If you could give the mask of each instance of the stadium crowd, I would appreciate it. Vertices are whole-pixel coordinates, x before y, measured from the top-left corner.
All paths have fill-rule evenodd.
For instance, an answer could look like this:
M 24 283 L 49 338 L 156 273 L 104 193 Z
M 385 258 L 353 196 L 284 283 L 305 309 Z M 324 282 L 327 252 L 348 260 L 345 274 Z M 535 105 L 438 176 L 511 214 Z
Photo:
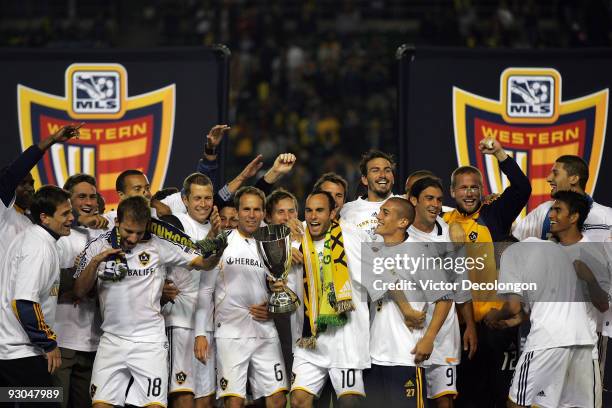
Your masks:
M 72 174 L 63 186 L 35 186 L 30 172 L 51 146 L 79 136 L 79 126 L 69 125 L 27 150 L 0 172 L 0 387 L 63 387 L 63 407 L 155 406 L 192 407 L 263 405 L 269 407 L 356 406 L 463 407 L 600 407 L 610 403 L 611 359 L 606 353 L 612 315 L 609 308 L 612 209 L 594 202 L 585 192 L 589 168 L 579 156 L 559 156 L 550 171 L 551 198 L 516 222 L 531 193 L 530 181 L 496 139 L 484 139 L 479 145 L 480 152 L 498 162 L 510 185 L 498 196 L 483 197 L 482 173 L 472 166 L 461 166 L 448 176 L 417 169 L 402 184 L 395 181 L 393 156 L 373 148 L 364 154 L 358 168 L 364 194 L 353 201 L 347 198 L 348 182 L 335 172 L 320 173 L 313 183 L 304 182 L 305 200 L 275 184 L 295 171 L 300 156 L 283 152 L 253 185 L 247 185 L 264 164 L 257 155 L 232 181 L 215 180 L 219 146 L 231 129 L 226 125 L 216 125 L 207 134 L 196 172 L 185 177 L 183 185 L 152 192 L 146 176 L 137 169 L 126 169 L 115 180 L 120 201 L 117 209 L 104 209 L 92 175 Z M 287 255 L 293 260 L 285 278 L 271 279 L 259 244 L 273 228 L 288 237 Z M 413 258 L 482 259 L 482 265 L 469 267 L 466 276 L 455 266 L 417 267 L 413 271 L 391 266 L 378 271 L 375 259 L 399 254 Z M 268 302 L 270 294 L 287 295 L 293 308 L 274 309 Z M 443 178 L 449 178 L 454 208 L 443 208 Z M 428 291 L 423 282 L 460 282 Z M 395 184 L 403 187 L 400 195 L 392 194 Z M 297 219 L 300 207 L 304 212 L 304 222 Z M 224 186 L 213 192 L 215 181 Z M 523 288 L 530 281 L 536 289 Z

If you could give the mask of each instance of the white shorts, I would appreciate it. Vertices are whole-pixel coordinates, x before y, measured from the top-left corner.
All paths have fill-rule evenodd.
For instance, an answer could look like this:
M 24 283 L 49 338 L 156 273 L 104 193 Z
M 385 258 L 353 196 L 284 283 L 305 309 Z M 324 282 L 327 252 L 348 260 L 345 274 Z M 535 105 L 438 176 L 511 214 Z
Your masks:
M 205 364 L 196 359 L 195 360 L 195 394 L 194 398 L 201 398 L 216 394 L 215 393 L 216 389 L 216 356 L 214 332 L 207 332 L 208 348 L 208 358 Z
M 287 391 L 287 380 L 280 342 L 277 337 L 264 339 L 260 338 L 242 338 L 236 339 L 216 338 L 217 356 L 217 398 L 232 396 L 246 398 L 246 391 L 247 377 L 250 384 L 252 394 L 254 399 L 269 396 L 282 391 Z
M 169 368 L 169 394 L 180 392 L 187 392 L 194 393 L 195 387 L 195 364 L 196 360 L 194 350 L 194 330 L 186 328 L 172 326 L 165 329 L 169 344 L 168 362 Z
M 593 408 L 595 404 L 595 369 L 592 356 L 592 346 L 574 346 L 524 352 L 517 363 L 511 385 L 509 398 L 518 405 L 529 406 L 533 404 L 543 408 L 553 408 L 574 407 Z
M 141 406 L 156 404 L 167 406 L 168 378 L 168 367 L 167 362 L 168 342 L 156 343 L 133 342 L 105 332 L 101 337 L 93 366 L 90 390 L 93 403 L 103 403 L 122 406 L 126 404 Z
M 344 395 L 355 395 L 366 396 L 365 392 L 362 369 L 340 368 L 330 368 L 320 367 L 298 357 L 294 358 L 292 370 L 292 382 L 291 391 L 298 390 L 302 390 L 318 397 L 328 375 L 338 398 Z
M 432 365 L 424 368 L 425 373 L 427 390 L 427 398 L 434 399 L 447 395 L 453 396 L 453 398 L 458 394 L 456 386 L 457 378 L 457 371 L 456 366 L 450 365 Z

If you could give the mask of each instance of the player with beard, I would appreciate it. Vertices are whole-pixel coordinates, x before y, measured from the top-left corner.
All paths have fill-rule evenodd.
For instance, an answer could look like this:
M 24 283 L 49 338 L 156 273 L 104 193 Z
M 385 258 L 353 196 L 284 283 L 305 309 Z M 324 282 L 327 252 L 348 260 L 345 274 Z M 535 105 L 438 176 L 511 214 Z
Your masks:
M 488 204 L 482 202 L 483 181 L 481 172 L 473 166 L 463 166 L 456 169 L 451 176 L 451 196 L 455 199 L 456 209 L 444 215 L 444 219 L 449 225 L 453 223 L 460 224 L 465 233 L 466 255 L 475 259 L 482 256 L 485 260 L 484 268 L 480 270 L 468 270 L 468 277 L 472 282 L 491 283 L 497 279 L 497 266 L 495 262 L 493 243 L 509 235 L 511 226 L 513 222 L 527 203 L 531 193 L 530 182 L 513 158 L 509 157 L 497 140 L 487 139 L 480 142 L 479 149 L 483 154 L 494 156 L 499 163 L 499 168 L 507 177 L 510 184 L 497 199 Z M 459 377 L 457 407 L 472 404 L 489 407 L 504 406 L 512 374 L 511 367 L 504 363 L 508 356 L 517 356 L 517 329 L 492 330 L 481 323 L 485 315 L 493 308 L 499 308 L 501 304 L 494 291 L 472 291 L 474 318 L 477 324 L 478 338 L 478 350 L 473 360 L 463 359 L 459 367 Z
M 430 359 L 431 366 L 425 368 L 425 373 L 427 380 L 427 397 L 435 401 L 436 408 L 445 408 L 453 406 L 453 399 L 457 394 L 457 374 L 456 367 L 459 363 L 461 351 L 459 325 L 455 309 L 455 303 L 461 315 L 466 326 L 463 335 L 463 347 L 467 357 L 471 359 L 476 351 L 477 345 L 477 336 L 470 295 L 469 291 L 456 290 L 453 297 L 454 302 L 448 315 L 436 339 L 433 352 Z M 437 243 L 431 247 L 443 258 L 454 255 L 455 249 L 452 243 L 448 225 L 438 217 L 442 209 L 443 190 L 442 185 L 438 179 L 430 177 L 425 177 L 416 180 L 410 189 L 410 201 L 415 209 L 415 216 L 414 223 L 407 229 L 412 241 Z M 454 271 L 448 271 L 447 282 L 459 282 L 458 275 Z
M 394 176 L 395 164 L 392 156 L 383 152 L 376 150 L 371 150 L 362 156 L 360 164 L 361 178 L 361 182 L 363 186 L 367 187 L 367 198 L 360 197 L 353 201 L 344 204 L 340 213 L 340 217 L 347 222 L 353 224 L 363 231 L 367 232 L 371 238 L 375 238 L 374 230 L 377 224 L 376 216 L 383 202 L 392 195 L 392 190 L 394 183 Z
M 369 315 L 364 288 L 361 283 L 361 243 L 368 240 L 366 233 L 343 221 L 339 225 L 335 220 L 335 202 L 331 194 L 319 190 L 311 193 L 306 200 L 305 209 L 306 229 L 302 240 L 301 249 L 304 259 L 303 325 L 299 341 L 294 353 L 293 376 L 291 395 L 291 407 L 313 407 L 314 400 L 329 377 L 338 397 L 340 407 L 357 407 L 365 396 L 362 371 L 370 366 L 368 345 L 369 333 Z
M 79 136 L 79 126 L 69 125 L 61 128 L 55 133 L 42 140 L 36 145 L 31 146 L 22 153 L 14 162 L 0 170 L 0 264 L 3 259 L 7 249 L 17 235 L 32 224 L 27 215 L 34 196 L 34 181 L 30 171 L 42 158 L 47 150 L 54 144 L 64 142 L 71 138 Z

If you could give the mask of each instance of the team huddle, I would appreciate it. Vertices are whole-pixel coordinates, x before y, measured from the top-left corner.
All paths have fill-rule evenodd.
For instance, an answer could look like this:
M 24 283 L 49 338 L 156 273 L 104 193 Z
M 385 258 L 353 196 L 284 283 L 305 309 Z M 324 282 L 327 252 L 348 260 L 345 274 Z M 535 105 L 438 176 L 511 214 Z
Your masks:
M 612 209 L 595 203 L 585 191 L 589 175 L 586 163 L 578 156 L 558 156 L 550 173 L 551 198 L 520 218 L 532 192 L 530 181 L 497 140 L 487 139 L 479 144 L 480 153 L 497 162 L 509 185 L 501 194 L 484 197 L 482 173 L 472 166 L 460 166 L 450 176 L 450 193 L 456 208 L 442 207 L 446 190 L 440 177 L 428 170 L 416 170 L 407 178 L 403 195 L 393 195 L 395 163 L 391 155 L 373 149 L 364 154 L 359 167 L 365 194 L 347 203 L 348 183 L 336 173 L 323 173 L 301 204 L 291 192 L 273 185 L 291 171 L 297 158 L 288 152 L 278 156 L 269 170 L 252 185 L 243 185 L 262 168 L 262 156 L 254 158 L 237 177 L 225 184 L 217 178 L 217 149 L 229 127 L 219 124 L 210 130 L 196 173 L 188 175 L 180 188 L 167 188 L 151 194 L 148 177 L 136 168 L 119 173 L 115 186 L 120 200 L 116 209 L 106 212 L 93 175 L 72 174 L 63 186 L 42 185 L 36 192 L 30 172 L 51 146 L 79 136 L 79 127 L 67 126 L 26 151 L 0 173 L 0 387 L 63 387 L 63 407 L 199 407 L 259 405 L 269 407 L 358 406 L 421 407 L 602 407 L 609 372 L 605 372 L 607 338 L 612 335 L 609 295 L 612 272 Z M 283 224 L 291 231 L 291 266 L 286 279 L 270 279 L 255 236 L 260 227 Z M 452 267 L 374 271 L 374 258 L 393 255 L 455 259 L 460 256 L 482 259 L 482 264 L 463 273 Z M 295 312 L 270 313 L 268 306 L 269 295 L 290 289 L 300 301 Z M 488 289 L 467 291 L 457 284 L 429 291 L 417 282 L 457 282 L 468 279 Z M 201 243 L 222 242 L 210 252 Z M 538 290 L 522 289 L 522 282 L 531 282 Z M 302 206 L 305 220 L 297 220 Z

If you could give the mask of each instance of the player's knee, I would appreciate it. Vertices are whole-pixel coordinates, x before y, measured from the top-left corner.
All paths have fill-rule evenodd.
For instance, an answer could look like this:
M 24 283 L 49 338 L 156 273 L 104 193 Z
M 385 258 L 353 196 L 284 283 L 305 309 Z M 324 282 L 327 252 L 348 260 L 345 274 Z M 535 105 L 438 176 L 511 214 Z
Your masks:
M 358 408 L 363 406 L 364 399 L 362 396 L 356 395 L 344 395 L 338 398 L 339 406 L 341 408 Z
M 214 395 L 204 397 L 200 398 L 194 400 L 194 407 L 197 408 L 213 408 L 214 406 Z
M 291 392 L 290 399 L 290 404 L 292 408 L 312 408 L 313 396 L 306 392 L 299 390 Z
M 266 398 L 266 408 L 282 408 L 286 406 L 287 402 L 286 396 L 284 392 L 279 392 L 267 397 Z
M 224 404 L 225 408 L 240 408 L 244 407 L 245 401 L 243 398 L 237 397 L 226 397 L 224 401 Z
M 194 408 L 194 403 L 193 394 L 186 392 L 176 393 L 170 394 L 169 399 L 169 404 L 170 408 Z
M 435 407 L 438 408 L 453 408 L 453 400 L 451 396 L 443 396 L 436 399 L 435 400 Z

